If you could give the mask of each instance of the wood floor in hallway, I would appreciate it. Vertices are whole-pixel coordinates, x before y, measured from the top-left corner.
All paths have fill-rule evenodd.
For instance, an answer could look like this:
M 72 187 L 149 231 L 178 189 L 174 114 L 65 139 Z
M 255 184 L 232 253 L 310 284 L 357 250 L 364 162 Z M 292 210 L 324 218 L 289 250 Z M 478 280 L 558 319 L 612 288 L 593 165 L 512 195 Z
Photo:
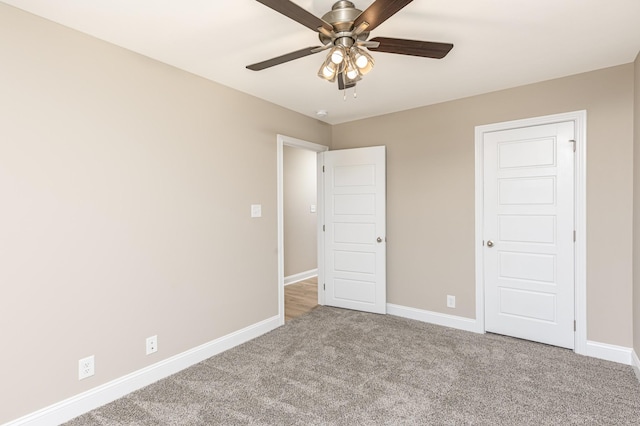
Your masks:
M 309 279 L 301 281 L 285 286 L 285 322 L 309 312 L 318 306 L 317 277 L 314 277 Z

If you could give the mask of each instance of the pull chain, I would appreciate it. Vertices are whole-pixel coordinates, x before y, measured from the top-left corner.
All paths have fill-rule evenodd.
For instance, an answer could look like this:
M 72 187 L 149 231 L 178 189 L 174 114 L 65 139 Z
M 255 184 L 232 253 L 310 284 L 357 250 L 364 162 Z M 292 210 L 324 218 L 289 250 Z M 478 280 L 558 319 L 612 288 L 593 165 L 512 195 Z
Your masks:
M 343 101 L 346 101 L 347 99 L 347 88 L 343 89 Z M 355 85 L 354 87 L 353 98 L 357 98 L 357 89 Z

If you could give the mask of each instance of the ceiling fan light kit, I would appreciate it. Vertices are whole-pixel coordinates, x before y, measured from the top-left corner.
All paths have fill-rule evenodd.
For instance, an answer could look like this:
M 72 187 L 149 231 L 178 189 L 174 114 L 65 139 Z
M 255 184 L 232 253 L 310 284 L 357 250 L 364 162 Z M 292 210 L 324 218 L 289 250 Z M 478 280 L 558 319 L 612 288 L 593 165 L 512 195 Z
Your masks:
M 247 66 L 249 70 L 257 71 L 329 49 L 329 51 L 317 74 L 321 78 L 332 83 L 337 80 L 339 90 L 354 87 L 359 80 L 373 69 L 375 62 L 373 58 L 365 49 L 382 52 L 441 59 L 453 48 L 453 44 L 388 38 L 377 38 L 367 41 L 370 32 L 413 0 L 376 0 L 363 12 L 355 7 L 351 1 L 342 0 L 335 3 L 329 12 L 319 18 L 289 0 L 256 0 L 259 2 L 309 28 L 317 32 L 322 46 L 307 48 Z
M 337 45 L 332 48 L 318 71 L 318 76 L 330 82 L 335 82 L 338 75 L 342 73 L 347 80 L 354 82 L 359 80 L 373 68 L 374 64 L 373 58 L 366 52 L 356 46 L 352 46 L 348 50 L 341 45 Z

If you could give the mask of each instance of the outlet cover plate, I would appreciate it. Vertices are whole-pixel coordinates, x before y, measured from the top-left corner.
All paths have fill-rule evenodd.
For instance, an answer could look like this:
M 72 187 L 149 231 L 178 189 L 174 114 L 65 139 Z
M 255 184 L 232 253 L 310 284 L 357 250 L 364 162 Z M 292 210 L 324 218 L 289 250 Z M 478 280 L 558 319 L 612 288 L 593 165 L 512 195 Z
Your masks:
M 148 337 L 146 340 L 146 354 L 148 355 L 157 352 L 158 348 L 158 340 L 157 335 L 153 335 L 155 336 Z
M 455 296 L 449 295 L 447 295 L 447 307 L 450 308 L 455 308 Z
M 94 354 L 90 356 L 79 360 L 79 380 L 81 380 L 94 375 L 95 373 L 95 361 Z

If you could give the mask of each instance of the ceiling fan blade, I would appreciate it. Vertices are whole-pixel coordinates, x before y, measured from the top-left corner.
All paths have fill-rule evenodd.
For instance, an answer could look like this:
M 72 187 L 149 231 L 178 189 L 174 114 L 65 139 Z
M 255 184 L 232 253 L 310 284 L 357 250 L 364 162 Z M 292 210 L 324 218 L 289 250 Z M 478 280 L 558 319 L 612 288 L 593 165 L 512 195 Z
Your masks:
M 246 66 L 247 69 L 254 71 L 258 71 L 277 65 L 297 59 L 313 54 L 318 52 L 319 46 L 313 46 L 302 49 L 261 62 Z
M 318 33 L 318 28 L 323 28 L 327 31 L 332 31 L 334 26 L 317 17 L 298 5 L 288 0 L 256 0 L 259 2 L 303 25 Z
M 438 59 L 444 58 L 454 46 L 452 43 L 446 43 L 419 41 L 393 38 L 375 37 L 369 41 L 380 43 L 378 47 L 367 47 L 370 51 L 400 54 Z
M 354 28 L 357 28 L 362 22 L 366 22 L 370 25 L 366 27 L 366 31 L 371 31 L 403 8 L 413 0 L 377 0 L 364 11 L 354 20 Z

